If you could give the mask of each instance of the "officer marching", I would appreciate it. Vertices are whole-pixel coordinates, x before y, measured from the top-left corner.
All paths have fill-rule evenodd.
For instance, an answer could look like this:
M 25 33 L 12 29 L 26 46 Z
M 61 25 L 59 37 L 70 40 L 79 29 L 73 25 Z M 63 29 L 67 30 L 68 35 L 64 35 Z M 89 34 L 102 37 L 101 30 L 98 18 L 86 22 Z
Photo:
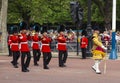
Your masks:
M 17 66 L 18 62 L 18 60 L 20 56 L 19 46 L 19 42 L 18 31 L 18 27 L 14 25 L 13 28 L 13 34 L 10 39 L 11 41 L 10 47 L 13 54 L 13 60 L 10 62 L 13 64 L 14 68 L 18 68 L 18 64 Z
M 105 51 L 108 49 L 102 44 L 101 38 L 100 40 L 99 36 L 99 32 L 100 34 L 99 27 L 95 27 L 97 28 L 94 28 L 94 32 L 92 40 L 93 40 L 93 45 L 92 50 L 93 58 L 95 61 L 95 63 L 92 67 L 93 70 L 95 70 L 96 74 L 101 74 L 101 72 L 99 68 L 99 67 L 101 60 L 103 60 L 106 55 Z
M 59 36 L 57 38 L 58 43 L 57 44 L 57 48 L 59 52 L 58 54 L 59 66 L 60 67 L 66 67 L 65 62 L 66 64 L 67 57 L 68 55 L 66 43 L 67 37 L 66 39 L 63 31 L 64 31 L 64 27 L 65 26 L 61 25 L 59 30 L 58 33 L 59 31 Z
M 33 27 L 35 31 L 35 32 L 32 33 L 32 42 L 31 46 L 33 50 L 33 56 L 34 62 L 34 66 L 38 66 L 40 64 L 37 63 L 40 59 L 41 54 L 39 44 L 39 42 L 41 38 L 39 36 L 39 32 L 40 28 L 39 30 L 40 27 L 38 25 L 34 25 Z
M 20 25 L 21 30 L 21 34 L 19 38 L 20 38 L 20 46 L 21 56 L 21 60 L 22 72 L 29 72 L 29 69 L 28 68 L 30 63 L 31 57 L 30 50 L 28 45 L 28 41 L 30 38 L 27 34 L 27 33 L 26 29 L 27 25 L 25 22 L 21 22 Z M 25 59 L 26 59 L 26 60 L 25 61 Z
M 49 69 L 48 65 L 52 57 L 50 46 L 50 42 L 53 40 L 49 37 L 48 38 L 47 29 L 46 28 L 48 27 L 43 27 L 42 34 L 43 32 L 43 37 L 41 39 L 41 43 L 42 43 L 41 47 L 41 51 L 43 54 L 43 63 L 44 69 Z

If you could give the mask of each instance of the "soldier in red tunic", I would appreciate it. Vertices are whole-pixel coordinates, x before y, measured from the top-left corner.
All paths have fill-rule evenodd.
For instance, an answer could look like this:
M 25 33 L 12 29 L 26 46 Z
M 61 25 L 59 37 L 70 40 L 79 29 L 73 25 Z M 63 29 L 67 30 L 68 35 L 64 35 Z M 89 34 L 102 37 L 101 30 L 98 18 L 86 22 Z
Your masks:
M 42 33 L 43 33 L 43 37 L 41 39 L 42 47 L 41 45 L 41 50 L 43 54 L 43 61 L 44 69 L 49 69 L 48 65 L 52 57 L 50 46 L 51 45 L 49 45 L 52 40 L 50 40 L 52 39 L 48 37 L 47 32 L 45 29 L 47 28 L 45 27 L 44 26 Z
M 25 22 L 21 22 L 20 25 L 21 30 L 21 34 L 19 38 L 20 38 L 20 46 L 21 56 L 21 60 L 22 72 L 29 72 L 28 68 L 30 63 L 31 57 L 30 50 L 28 45 L 28 41 L 30 37 L 27 35 L 26 27 L 26 23 Z M 25 61 L 25 59 L 26 59 L 26 60 Z
M 11 41 L 10 47 L 12 51 L 13 55 L 13 61 L 11 61 L 11 62 L 15 68 L 18 68 L 17 63 L 19 62 L 17 62 L 20 56 L 19 47 L 19 42 L 18 31 L 18 27 L 16 26 L 12 26 L 14 27 L 13 32 L 13 34 L 10 39 Z
M 34 25 L 33 29 L 34 27 L 35 31 L 35 34 L 33 31 L 32 36 L 32 41 L 31 46 L 33 50 L 33 54 L 34 64 L 36 66 L 40 65 L 37 63 L 39 61 L 41 54 L 39 44 L 40 39 L 39 34 L 39 26 L 38 25 Z
M 80 43 L 81 50 L 82 52 L 82 59 L 86 59 L 86 50 L 88 45 L 88 41 L 87 36 L 86 38 L 87 33 L 84 29 L 82 32 L 82 37 Z
M 65 27 L 61 26 L 60 25 L 60 30 L 58 32 L 60 33 L 58 37 L 57 38 L 58 43 L 57 44 L 57 48 L 59 52 L 58 57 L 59 55 L 59 67 L 66 67 L 65 63 L 66 63 L 67 58 L 68 54 L 67 49 L 66 40 L 63 30 L 64 32 L 63 28 Z

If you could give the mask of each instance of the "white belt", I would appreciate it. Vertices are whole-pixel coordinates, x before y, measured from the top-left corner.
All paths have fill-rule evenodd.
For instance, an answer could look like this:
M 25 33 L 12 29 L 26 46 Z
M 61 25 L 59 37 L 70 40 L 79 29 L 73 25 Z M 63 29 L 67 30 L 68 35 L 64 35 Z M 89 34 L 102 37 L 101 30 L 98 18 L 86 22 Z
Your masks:
M 37 42 L 31 42 L 34 43 L 39 43 Z
M 81 42 L 81 44 L 86 44 L 86 42 Z
M 18 43 L 10 43 L 13 45 L 18 45 Z
M 18 43 L 11 43 L 10 46 L 11 49 L 12 45 L 18 45 Z
M 40 49 L 41 50 L 42 50 L 42 46 L 49 46 L 49 44 L 41 44 Z
M 66 45 L 66 43 L 57 43 L 59 44 Z
M 43 44 L 41 45 L 45 45 L 49 46 L 49 44 Z
M 19 44 L 27 44 L 29 42 L 22 42 Z
M 37 44 L 38 44 L 38 42 L 32 42 L 31 44 L 31 48 L 32 47 L 34 43 Z
M 21 42 L 19 46 L 19 49 L 21 49 L 21 44 L 28 44 L 28 42 Z

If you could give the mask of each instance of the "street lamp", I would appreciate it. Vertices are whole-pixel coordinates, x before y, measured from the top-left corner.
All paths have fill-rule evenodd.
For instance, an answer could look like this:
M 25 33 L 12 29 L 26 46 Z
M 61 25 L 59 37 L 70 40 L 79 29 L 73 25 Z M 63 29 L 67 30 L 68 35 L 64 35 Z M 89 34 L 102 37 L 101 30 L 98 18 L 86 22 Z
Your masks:
M 91 43 L 92 34 L 91 21 L 91 0 L 88 0 L 88 22 L 86 30 L 88 35 L 87 34 L 88 38 L 89 41 L 88 42 L 87 53 L 86 53 L 89 58 L 90 56 L 91 58 L 92 54 L 90 50 L 92 47 L 92 41 Z
M 80 5 L 79 2 L 75 1 L 71 2 L 70 3 L 70 10 L 73 21 L 75 24 L 77 28 L 77 55 L 79 55 L 79 44 L 78 40 L 79 32 L 79 27 L 81 26 L 83 18 L 83 10 Z

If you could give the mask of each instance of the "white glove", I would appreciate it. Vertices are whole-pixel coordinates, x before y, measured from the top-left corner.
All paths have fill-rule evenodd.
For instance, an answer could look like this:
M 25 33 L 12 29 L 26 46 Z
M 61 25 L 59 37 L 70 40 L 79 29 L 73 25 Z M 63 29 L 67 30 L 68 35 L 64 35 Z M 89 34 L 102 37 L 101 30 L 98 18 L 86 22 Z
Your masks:
M 108 49 L 104 46 L 101 47 L 106 51 Z

